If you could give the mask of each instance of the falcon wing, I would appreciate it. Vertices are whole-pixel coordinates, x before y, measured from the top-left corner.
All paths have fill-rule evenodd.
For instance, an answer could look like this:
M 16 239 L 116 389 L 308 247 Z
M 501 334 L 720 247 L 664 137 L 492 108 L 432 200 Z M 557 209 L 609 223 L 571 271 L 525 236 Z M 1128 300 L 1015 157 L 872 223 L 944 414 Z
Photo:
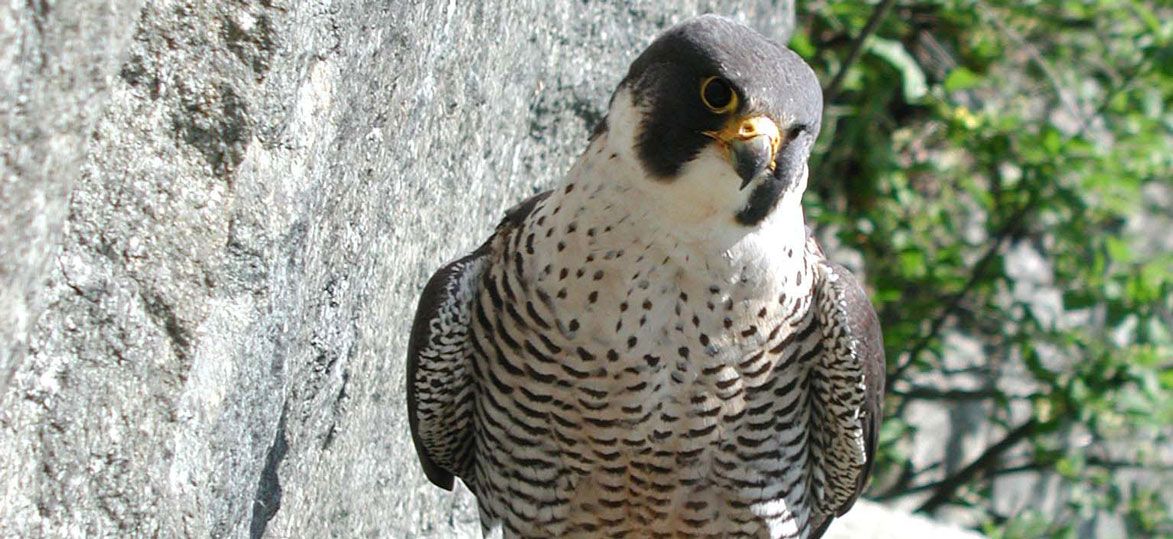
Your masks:
M 468 481 L 474 456 L 473 428 L 475 381 L 473 374 L 471 325 L 485 272 L 491 263 L 494 239 L 521 225 L 538 204 L 549 195 L 548 191 L 534 196 L 507 211 L 493 237 L 474 252 L 443 267 L 432 276 L 422 292 L 412 327 L 407 356 L 407 399 L 409 423 L 416 450 L 425 474 L 432 483 L 447 490 L 452 488 L 455 475 Z
M 407 362 L 407 399 L 409 423 L 417 454 L 426 475 L 432 483 L 447 490 L 452 489 L 454 474 L 463 476 L 471 464 L 473 443 L 472 430 L 474 383 L 470 353 L 471 319 L 482 276 L 488 265 L 487 256 L 489 250 L 488 243 L 471 254 L 448 264 L 434 274 L 425 287 L 418 305 L 409 340 Z
M 818 266 L 822 278 L 816 292 L 823 332 L 824 350 L 811 370 L 811 449 L 814 472 L 813 491 L 818 518 L 812 538 L 819 538 L 835 516 L 842 516 L 850 509 L 863 491 L 873 465 L 880 421 L 885 371 L 885 360 L 880 326 L 875 310 L 857 279 L 847 270 L 838 264 L 822 261 Z

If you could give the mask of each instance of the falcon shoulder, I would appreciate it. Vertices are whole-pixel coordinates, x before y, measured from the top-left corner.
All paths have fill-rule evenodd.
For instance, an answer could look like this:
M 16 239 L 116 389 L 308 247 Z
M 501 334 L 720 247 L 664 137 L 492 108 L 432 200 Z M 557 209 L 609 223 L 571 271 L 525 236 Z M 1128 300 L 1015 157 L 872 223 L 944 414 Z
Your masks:
M 819 515 L 812 538 L 816 539 L 822 535 L 833 518 L 845 514 L 853 505 L 863 491 L 873 466 L 880 422 L 885 372 L 885 361 L 881 330 L 876 312 L 859 281 L 845 267 L 826 260 L 818 251 L 816 297 L 822 329 L 823 349 L 811 371 L 811 446 L 814 482 L 815 507 Z
M 534 196 L 509 210 L 492 237 L 472 253 L 445 265 L 430 278 L 421 294 L 408 342 L 406 385 L 409 425 L 416 450 L 426 477 L 437 486 L 451 491 L 456 476 L 469 480 L 474 454 L 473 424 L 475 384 L 472 361 L 471 325 L 485 272 L 494 261 L 492 246 L 496 237 L 521 225 L 537 204 L 550 193 L 546 192 Z

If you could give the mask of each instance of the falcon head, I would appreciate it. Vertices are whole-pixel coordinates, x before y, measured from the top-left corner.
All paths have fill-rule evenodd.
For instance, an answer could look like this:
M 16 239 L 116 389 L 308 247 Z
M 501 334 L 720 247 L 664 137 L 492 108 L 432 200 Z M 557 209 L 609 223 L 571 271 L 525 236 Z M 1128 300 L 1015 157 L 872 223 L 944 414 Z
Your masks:
M 663 33 L 634 61 L 612 98 L 606 127 L 611 147 L 636 167 L 635 186 L 651 195 L 678 225 L 728 223 L 743 229 L 757 227 L 786 199 L 793 199 L 796 206 L 806 185 L 807 160 L 821 125 L 822 91 L 813 71 L 796 53 L 740 23 L 714 15 L 704 15 L 679 24 Z

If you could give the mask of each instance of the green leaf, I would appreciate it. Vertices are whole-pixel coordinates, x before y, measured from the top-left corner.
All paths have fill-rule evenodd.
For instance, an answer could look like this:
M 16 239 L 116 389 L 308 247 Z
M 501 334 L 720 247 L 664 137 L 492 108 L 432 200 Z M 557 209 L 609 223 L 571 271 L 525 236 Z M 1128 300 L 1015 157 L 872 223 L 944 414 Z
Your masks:
M 1043 135 L 1043 146 L 1049 155 L 1054 156 L 1060 155 L 1063 148 L 1063 141 L 1061 133 L 1056 129 L 1052 128 L 1048 128 Z
M 809 36 L 803 32 L 795 32 L 788 46 L 795 52 L 805 59 L 811 59 L 815 57 L 816 53 L 816 49 L 810 40 Z
M 1147 6 L 1139 2 L 1135 2 L 1130 5 L 1134 12 L 1144 23 L 1148 27 L 1147 30 L 1155 35 L 1160 33 L 1161 29 L 1161 23 L 1159 17 Z
M 909 103 L 917 101 L 927 93 L 927 84 L 925 75 L 917 62 L 905 49 L 899 41 L 873 37 L 868 42 L 867 49 L 889 63 L 901 74 L 904 99 Z
M 1105 243 L 1109 256 L 1113 262 L 1120 264 L 1130 264 L 1133 260 L 1133 255 L 1131 247 L 1127 241 L 1119 237 L 1107 237 Z
M 901 272 L 909 276 L 920 276 L 924 274 L 926 269 L 926 261 L 924 252 L 917 250 L 908 250 L 900 253 L 900 264 Z
M 1158 380 L 1160 385 L 1164 390 L 1169 391 L 1173 391 L 1173 369 L 1167 369 L 1158 373 Z
M 1088 308 L 1098 303 L 1099 298 L 1085 290 L 1079 289 L 1065 291 L 1063 295 L 1063 300 L 1064 308 L 1070 310 Z
M 950 92 L 972 88 L 978 84 L 982 79 L 977 74 L 965 67 L 959 67 L 952 70 L 946 78 L 944 82 L 945 89 Z

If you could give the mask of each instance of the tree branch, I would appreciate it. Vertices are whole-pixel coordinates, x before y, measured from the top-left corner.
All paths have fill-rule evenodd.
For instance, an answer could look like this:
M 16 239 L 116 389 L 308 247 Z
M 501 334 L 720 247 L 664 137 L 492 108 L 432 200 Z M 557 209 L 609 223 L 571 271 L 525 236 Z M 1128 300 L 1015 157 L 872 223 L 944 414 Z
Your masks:
M 848 55 L 843 61 L 837 73 L 824 91 L 824 104 L 829 104 L 836 98 L 848 70 L 859 57 L 866 39 L 875 31 L 894 3 L 894 0 L 882 0 L 874 9 L 864 27 L 853 43 Z
M 908 399 L 923 400 L 971 401 L 992 399 L 1005 393 L 994 388 L 972 390 L 958 389 L 942 389 L 916 386 L 905 389 L 893 389 L 889 391 L 890 394 Z M 1026 399 L 1036 395 L 1032 394 L 1004 395 L 1012 399 Z
M 930 498 L 917 508 L 917 512 L 931 512 L 952 499 L 959 488 L 984 475 L 995 466 L 1001 455 L 1018 443 L 1034 434 L 1040 425 L 1033 417 L 1021 425 L 1013 429 L 1001 440 L 988 448 L 976 459 L 953 475 L 941 481 Z
M 1089 457 L 1086 462 L 1089 467 L 1097 467 L 1109 470 L 1131 470 L 1164 473 L 1173 473 L 1173 463 L 1161 463 L 1157 464 L 1136 462 L 1127 460 L 1108 460 L 1095 457 Z M 1048 460 L 1033 460 L 1022 464 L 986 470 L 980 477 L 991 478 L 1022 473 L 1054 473 L 1055 462 Z M 939 481 L 931 482 L 900 488 L 893 488 L 877 495 L 872 496 L 871 499 L 882 502 L 926 491 L 933 491 L 941 488 L 952 478 L 947 478 Z

